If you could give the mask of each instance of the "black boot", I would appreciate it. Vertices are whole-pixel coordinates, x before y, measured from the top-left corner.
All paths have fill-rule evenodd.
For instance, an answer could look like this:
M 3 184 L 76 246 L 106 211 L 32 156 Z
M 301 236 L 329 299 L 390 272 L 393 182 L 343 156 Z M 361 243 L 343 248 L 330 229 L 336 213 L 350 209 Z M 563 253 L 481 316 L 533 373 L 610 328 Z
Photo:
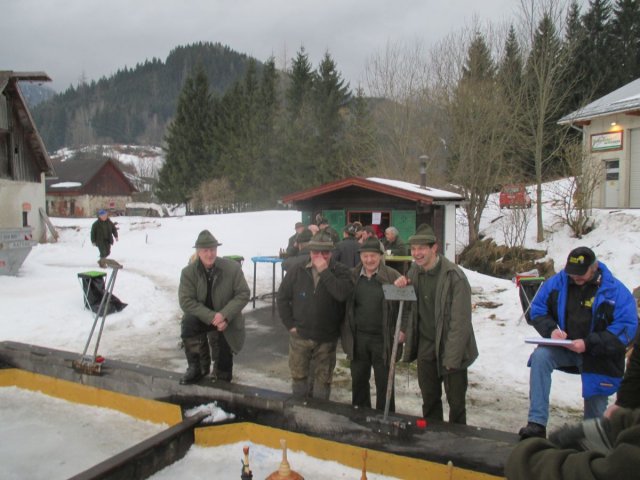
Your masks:
M 201 345 L 200 350 L 200 364 L 201 372 L 203 377 L 209 375 L 211 368 L 211 355 L 210 346 L 209 335 L 207 335 Z
M 188 366 L 186 373 L 180 380 L 180 384 L 184 385 L 198 382 L 203 376 L 201 368 L 200 356 L 202 344 L 206 342 L 206 337 L 201 335 L 200 336 L 184 338 L 183 340 Z

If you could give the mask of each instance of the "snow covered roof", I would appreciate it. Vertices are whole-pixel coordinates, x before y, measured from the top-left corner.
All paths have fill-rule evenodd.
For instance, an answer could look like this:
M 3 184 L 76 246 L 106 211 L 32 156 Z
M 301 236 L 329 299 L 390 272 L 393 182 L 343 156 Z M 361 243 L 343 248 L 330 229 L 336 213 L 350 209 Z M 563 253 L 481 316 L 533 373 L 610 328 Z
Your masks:
M 618 89 L 571 113 L 561 118 L 558 123 L 563 124 L 589 120 L 593 118 L 619 113 L 633 112 L 640 113 L 640 77 Z
M 385 185 L 387 185 L 415 193 L 426 195 L 434 199 L 441 200 L 463 200 L 464 197 L 456 193 L 429 187 L 422 187 L 419 185 L 403 181 L 372 177 L 368 177 L 367 180 Z
M 79 182 L 60 182 L 53 184 L 49 185 L 49 188 L 74 188 L 79 187 L 83 184 Z
M 428 187 L 423 188 L 416 184 L 397 180 L 386 179 L 374 177 L 369 178 L 357 177 L 349 177 L 290 194 L 282 198 L 283 203 L 288 204 L 295 202 L 304 201 L 332 192 L 351 187 L 356 187 L 371 190 L 388 195 L 397 197 L 417 202 L 423 202 L 431 205 L 434 201 L 457 202 L 464 201 L 464 197 L 456 193 L 436 189 Z

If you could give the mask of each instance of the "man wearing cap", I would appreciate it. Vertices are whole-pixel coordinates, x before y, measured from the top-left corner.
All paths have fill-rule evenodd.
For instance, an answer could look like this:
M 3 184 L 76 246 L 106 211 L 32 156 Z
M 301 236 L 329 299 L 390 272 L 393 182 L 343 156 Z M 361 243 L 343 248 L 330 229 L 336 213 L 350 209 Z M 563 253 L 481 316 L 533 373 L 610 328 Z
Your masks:
M 382 284 L 392 284 L 401 274 L 382 262 L 383 254 L 380 243 L 377 239 L 370 238 L 359 249 L 360 262 L 352 271 L 352 279 L 355 285 L 354 291 L 347 303 L 346 315 L 341 337 L 343 349 L 351 361 L 350 365 L 352 380 L 352 406 L 372 408 L 369 383 L 373 367 L 376 389 L 376 409 L 384 410 L 385 406 L 389 369 L 398 311 L 398 302 L 385 302 Z M 393 390 L 390 401 L 390 411 L 395 411 Z M 401 325 L 399 343 L 404 343 L 404 329 Z
M 286 249 L 286 253 L 287 257 L 289 257 L 297 255 L 299 251 L 298 243 L 297 241 L 299 234 L 305 230 L 305 225 L 301 222 L 296 222 L 295 227 L 295 233 L 290 237 L 288 241 L 288 245 Z
M 337 243 L 334 253 L 334 259 L 350 268 L 354 268 L 360 261 L 358 251 L 360 246 L 356 239 L 356 228 L 354 224 L 348 223 L 343 230 L 343 239 Z
M 331 227 L 329 221 L 325 218 L 321 217 L 318 221 L 318 226 L 320 230 L 330 234 L 331 240 L 335 245 L 340 239 L 337 231 Z
M 201 351 L 207 348 L 207 332 L 214 330 L 219 333 L 217 341 L 218 356 L 215 360 L 214 372 L 217 379 L 228 381 L 232 381 L 233 355 L 242 349 L 245 338 L 245 329 L 244 318 L 241 312 L 250 299 L 250 291 L 239 263 L 233 260 L 217 257 L 217 247 L 221 245 L 208 230 L 203 230 L 199 235 L 195 244 L 197 259 L 182 269 L 179 287 L 179 303 L 184 313 L 181 325 L 181 333 L 188 365 L 187 371 L 180 381 L 182 385 L 196 382 L 209 373 L 210 365 L 201 362 Z
M 527 425 L 519 431 L 521 438 L 546 437 L 546 429 L 549 413 L 549 397 L 551 385 L 551 375 L 554 369 L 562 369 L 581 373 L 584 404 L 584 419 L 601 417 L 607 406 L 608 396 L 617 391 L 624 372 L 625 351 L 636 335 L 638 320 L 635 304 L 631 292 L 618 280 L 603 263 L 598 261 L 594 252 L 586 247 L 579 247 L 569 252 L 565 269 L 544 282 L 531 304 L 531 323 L 542 337 L 563 340 L 571 340 L 570 344 L 562 346 L 538 346 L 529 358 L 530 374 L 530 405 Z
M 468 383 L 467 370 L 477 357 L 478 353 L 472 323 L 470 285 L 463 271 L 445 257 L 437 253 L 438 247 L 433 229 L 423 223 L 409 240 L 413 262 L 406 276 L 399 277 L 394 283 L 398 287 L 412 285 L 416 292 L 417 302 L 410 302 L 406 312 L 409 317 L 405 357 L 407 361 L 417 360 L 417 375 L 423 401 L 423 415 L 427 420 L 443 421 L 442 388 L 443 383 L 449 407 L 449 423 L 466 424 L 466 394 Z
M 309 254 L 308 245 L 313 235 L 311 231 L 306 227 L 298 236 L 296 240 L 297 253 L 293 256 L 290 256 L 283 260 L 282 265 L 282 270 L 286 272 L 294 266 L 300 264 L 306 264 L 309 260 Z
M 108 213 L 102 209 L 98 211 L 98 218 L 92 225 L 90 235 L 92 245 L 98 247 L 100 257 L 98 262 L 101 267 L 104 267 L 106 258 L 111 254 L 111 247 L 114 243 L 114 239 L 118 242 L 118 231 L 115 224 L 108 217 Z
M 277 302 L 280 318 L 289 332 L 289 364 L 292 380 L 292 391 L 295 397 L 311 397 L 329 400 L 332 376 L 336 361 L 336 348 L 341 326 L 344 316 L 344 305 L 353 288 L 348 267 L 332 259 L 333 243 L 329 234 L 325 232 L 318 232 L 309 243 L 309 261 L 288 269 L 278 291 Z M 313 384 L 309 381 L 312 377 Z

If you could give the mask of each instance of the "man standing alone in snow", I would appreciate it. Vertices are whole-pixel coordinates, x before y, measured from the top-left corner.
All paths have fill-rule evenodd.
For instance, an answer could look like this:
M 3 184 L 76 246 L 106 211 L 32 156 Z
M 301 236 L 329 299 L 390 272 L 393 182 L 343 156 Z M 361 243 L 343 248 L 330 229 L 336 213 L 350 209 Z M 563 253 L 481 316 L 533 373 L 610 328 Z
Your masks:
M 111 246 L 115 240 L 118 241 L 118 231 L 114 223 L 108 218 L 108 213 L 102 209 L 98 213 L 98 218 L 92 225 L 90 236 L 92 245 L 98 247 L 100 258 L 98 262 L 101 267 L 104 267 L 105 259 L 111 254 Z

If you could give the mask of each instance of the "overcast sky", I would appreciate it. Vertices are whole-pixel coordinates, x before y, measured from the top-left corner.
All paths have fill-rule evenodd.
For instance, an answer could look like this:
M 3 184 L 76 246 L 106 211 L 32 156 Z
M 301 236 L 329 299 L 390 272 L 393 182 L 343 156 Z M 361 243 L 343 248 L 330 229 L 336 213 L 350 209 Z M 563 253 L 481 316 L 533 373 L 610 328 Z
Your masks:
M 174 47 L 201 41 L 219 42 L 263 61 L 273 55 L 279 68 L 284 58 L 291 59 L 301 45 L 305 47 L 315 68 L 325 51 L 329 50 L 343 76 L 355 87 L 362 78 L 367 59 L 384 48 L 388 41 L 413 43 L 421 40 L 428 46 L 465 25 L 470 25 L 474 15 L 481 21 L 507 22 L 514 19 L 520 0 L 191 0 L 0 0 L 3 40 L 0 44 L 0 70 L 29 71 L 45 71 L 54 81 L 49 85 L 59 91 L 76 84 L 83 74 L 88 81 L 111 75 L 124 66 L 132 67 L 154 57 L 164 60 Z

